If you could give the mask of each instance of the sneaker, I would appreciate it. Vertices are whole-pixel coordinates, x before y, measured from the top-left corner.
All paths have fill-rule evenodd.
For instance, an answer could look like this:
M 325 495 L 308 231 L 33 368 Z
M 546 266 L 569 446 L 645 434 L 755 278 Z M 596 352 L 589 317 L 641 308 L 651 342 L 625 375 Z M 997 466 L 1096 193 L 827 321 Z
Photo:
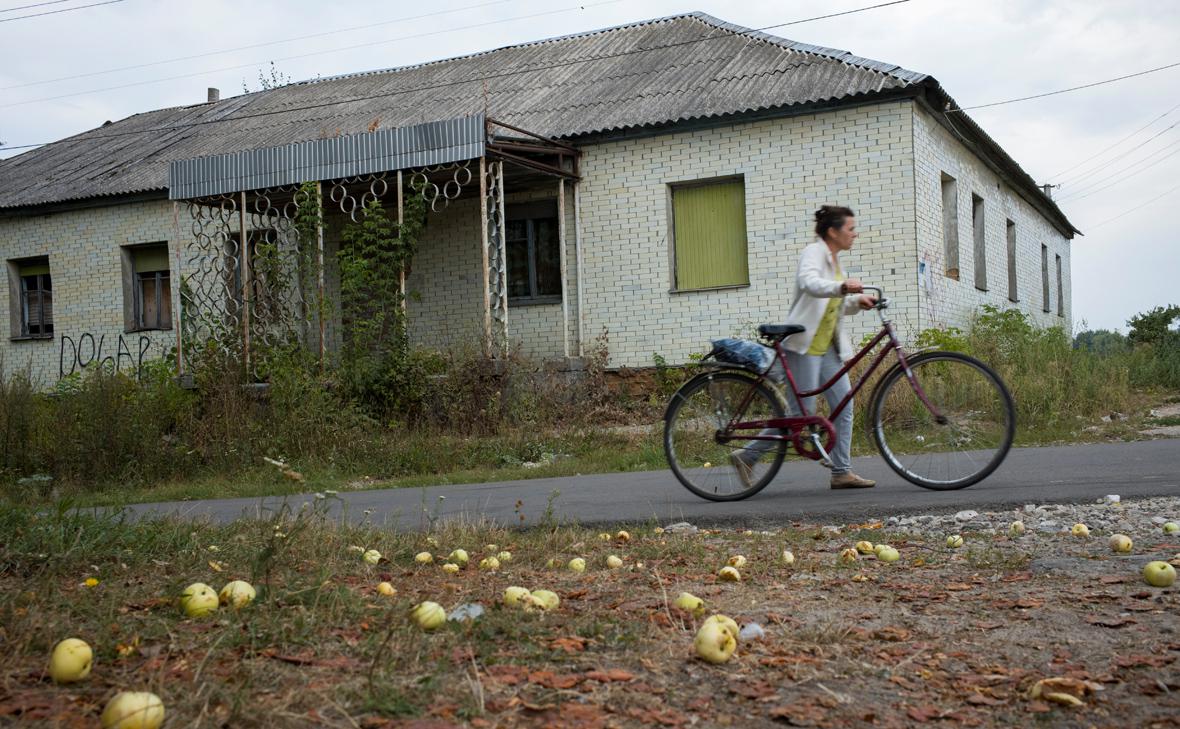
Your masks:
M 876 485 L 875 481 L 863 478 L 849 471 L 839 474 L 833 474 L 831 478 L 830 485 L 831 489 L 870 488 Z
M 744 460 L 745 450 L 739 449 L 731 452 L 730 457 L 730 461 L 746 489 L 752 487 L 753 481 L 752 466 Z

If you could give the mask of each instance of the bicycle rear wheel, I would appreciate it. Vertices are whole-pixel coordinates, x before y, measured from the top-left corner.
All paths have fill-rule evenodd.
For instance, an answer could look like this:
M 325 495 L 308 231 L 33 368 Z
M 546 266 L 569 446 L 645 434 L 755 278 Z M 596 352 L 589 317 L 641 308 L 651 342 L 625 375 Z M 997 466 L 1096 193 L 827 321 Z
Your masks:
M 742 438 L 757 435 L 757 430 L 732 432 L 739 439 L 721 441 L 719 436 L 738 412 L 744 402 L 749 400 L 739 417 L 743 422 L 784 417 L 783 407 L 778 399 L 766 385 L 741 372 L 706 372 L 691 379 L 673 395 L 665 414 L 664 446 L 670 468 L 679 481 L 694 494 L 711 501 L 736 501 L 753 495 L 769 484 L 781 467 L 787 448 L 786 441 L 749 441 Z M 741 453 L 750 467 L 748 482 L 742 478 L 730 457 L 736 451 Z M 765 450 L 752 448 L 756 442 L 764 445 Z
M 1015 433 L 1015 410 L 1011 396 L 1001 379 L 987 366 L 971 357 L 955 352 L 928 352 L 906 360 L 928 402 L 944 417 L 936 418 L 918 396 L 901 367 L 895 367 L 887 373 L 873 394 L 869 420 L 876 445 L 889 466 L 903 478 L 921 487 L 936 490 L 951 490 L 967 487 L 987 477 L 999 466 L 1009 451 Z

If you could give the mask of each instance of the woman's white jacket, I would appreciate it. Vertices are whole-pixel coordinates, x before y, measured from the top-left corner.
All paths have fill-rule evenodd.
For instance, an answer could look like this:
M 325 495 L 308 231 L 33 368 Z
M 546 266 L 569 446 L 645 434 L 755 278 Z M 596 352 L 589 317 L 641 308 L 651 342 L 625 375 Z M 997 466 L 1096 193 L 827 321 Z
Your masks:
M 830 298 L 843 297 L 842 314 L 837 320 L 834 336 L 839 355 L 845 361 L 851 358 L 854 353 L 846 328 L 843 324 L 845 315 L 859 313 L 858 295 L 843 296 L 841 289 L 842 283 L 837 280 L 831 254 L 826 243 L 818 239 L 803 249 L 797 270 L 794 299 L 785 323 L 802 325 L 807 329 L 785 339 L 784 345 L 788 350 L 802 354 L 809 350 Z

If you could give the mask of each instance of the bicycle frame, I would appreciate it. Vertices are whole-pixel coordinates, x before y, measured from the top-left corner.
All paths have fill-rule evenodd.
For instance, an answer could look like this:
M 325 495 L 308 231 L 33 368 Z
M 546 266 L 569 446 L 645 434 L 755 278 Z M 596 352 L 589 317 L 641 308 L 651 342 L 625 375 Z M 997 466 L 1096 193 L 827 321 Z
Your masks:
M 876 370 L 891 351 L 896 353 L 897 359 L 916 395 L 939 423 L 945 419 L 929 401 L 913 374 L 890 320 L 885 317 L 884 310 L 888 304 L 881 289 L 874 287 L 864 287 L 878 292 L 877 310 L 882 322 L 882 328 L 875 337 L 825 383 L 813 390 L 800 391 L 789 368 L 781 337 L 774 342 L 777 360 L 781 364 L 798 412 L 805 415 L 759 420 L 735 422 L 745 411 L 754 396 L 757 385 L 765 381 L 773 363 L 757 379 L 746 394 L 733 417 L 723 431 L 717 433 L 717 442 L 729 442 L 735 440 L 750 440 L 795 442 L 798 453 L 815 461 L 826 457 L 826 450 L 831 448 L 836 432 L 830 419 L 817 415 L 808 415 L 802 399 L 820 395 L 832 387 L 884 340 L 888 341 L 875 358 L 869 368 L 832 410 L 831 418 L 837 417 Z M 801 432 L 810 426 L 820 426 L 828 435 L 827 447 L 820 446 L 817 435 L 811 436 L 815 449 L 810 450 L 802 446 Z M 734 430 L 763 430 L 780 429 L 783 434 L 733 434 Z

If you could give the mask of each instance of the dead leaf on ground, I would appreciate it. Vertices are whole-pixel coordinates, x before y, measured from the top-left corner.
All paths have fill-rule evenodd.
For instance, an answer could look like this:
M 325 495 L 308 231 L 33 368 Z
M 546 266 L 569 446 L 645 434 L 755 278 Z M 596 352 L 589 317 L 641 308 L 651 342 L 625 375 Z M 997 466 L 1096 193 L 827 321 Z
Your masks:
M 588 671 L 584 675 L 585 679 L 606 683 L 613 682 L 625 682 L 632 681 L 636 676 L 632 673 L 625 670 L 616 668 L 603 671 L 597 670 Z
M 1087 616 L 1086 620 L 1089 624 L 1102 627 L 1115 628 L 1131 624 L 1136 624 L 1137 621 L 1125 616 L 1108 617 L 1096 616 Z
M 584 651 L 588 639 L 577 636 L 570 636 L 555 639 L 548 646 L 554 650 L 562 650 L 568 653 L 574 653 Z
M 939 709 L 931 705 L 921 705 L 923 706 L 909 707 L 906 712 L 907 716 L 917 722 L 924 722 L 940 718 L 943 712 Z
M 893 642 L 907 641 L 910 636 L 910 631 L 900 627 L 892 626 L 886 626 L 876 630 L 872 633 L 872 637 L 878 640 Z
M 1084 704 L 1082 699 L 1103 689 L 1101 684 L 1081 679 L 1063 676 L 1042 679 L 1036 682 L 1029 691 L 1029 699 L 1042 699 L 1069 706 L 1079 706 Z

